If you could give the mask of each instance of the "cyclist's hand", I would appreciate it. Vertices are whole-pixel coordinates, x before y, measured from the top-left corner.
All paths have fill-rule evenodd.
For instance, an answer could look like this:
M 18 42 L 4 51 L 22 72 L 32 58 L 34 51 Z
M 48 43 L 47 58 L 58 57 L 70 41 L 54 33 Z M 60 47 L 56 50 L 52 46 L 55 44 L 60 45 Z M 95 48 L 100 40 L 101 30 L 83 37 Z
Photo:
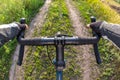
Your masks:
M 87 27 L 92 29 L 92 30 L 98 34 L 102 34 L 100 32 L 100 27 L 103 21 L 97 21 L 99 22 L 94 22 L 90 24 L 87 25 Z

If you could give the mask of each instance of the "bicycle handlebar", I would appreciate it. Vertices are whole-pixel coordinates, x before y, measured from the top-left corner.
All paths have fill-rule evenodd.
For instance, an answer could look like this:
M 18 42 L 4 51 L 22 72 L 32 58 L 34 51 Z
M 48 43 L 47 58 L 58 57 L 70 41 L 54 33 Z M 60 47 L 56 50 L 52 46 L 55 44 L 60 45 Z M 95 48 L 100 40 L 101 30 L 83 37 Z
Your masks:
M 97 44 L 100 38 L 97 36 L 97 34 L 92 37 L 83 38 L 75 36 L 72 37 L 60 34 L 57 35 L 53 37 L 44 37 L 38 38 L 28 39 L 24 39 L 24 29 L 19 36 L 18 35 L 18 39 L 17 37 L 18 41 L 20 44 L 20 48 L 18 62 L 17 64 L 20 66 L 21 66 L 24 54 L 24 45 L 40 46 L 48 45 L 52 45 L 56 46 L 56 51 L 57 49 L 56 53 L 57 52 L 56 56 L 57 62 L 55 65 L 58 66 L 63 66 L 63 68 L 65 64 L 64 59 L 64 50 L 63 50 L 65 45 L 80 45 L 93 44 L 96 60 L 99 65 L 101 62 L 100 56 L 98 51 L 98 47 Z M 25 23 L 25 19 L 21 19 L 20 23 L 23 24 Z M 93 20 L 92 17 L 91 20 Z M 63 47 L 60 47 L 61 46 Z M 63 53 L 60 53 L 61 52 Z
M 96 43 L 93 45 L 95 56 L 97 64 L 101 64 L 102 60 L 101 62 L 100 54 L 98 48 L 98 44 Z M 96 22 L 96 18 L 93 16 L 91 16 L 91 22 Z M 94 31 L 93 32 L 93 36 L 98 36 Z M 99 36 L 98 38 L 100 38 Z
M 55 36 L 56 37 L 46 38 L 48 37 L 37 38 L 29 39 L 19 38 L 18 42 L 23 45 L 29 45 L 36 46 L 51 45 L 58 45 L 56 44 L 62 43 L 64 45 L 81 45 L 90 44 L 94 44 L 98 42 L 99 40 L 99 38 L 97 37 L 84 38 L 76 37 L 78 36 L 74 37 L 67 37 L 63 36 L 59 37 Z
M 24 53 L 24 45 L 20 44 L 19 54 L 18 59 L 17 65 L 18 64 L 20 67 L 22 64 Z M 26 30 L 21 31 L 19 36 L 17 37 L 20 38 L 18 37 L 24 38 L 24 36 L 25 32 L 23 32 Z M 25 24 L 26 22 L 25 18 L 21 18 L 20 22 L 21 24 Z

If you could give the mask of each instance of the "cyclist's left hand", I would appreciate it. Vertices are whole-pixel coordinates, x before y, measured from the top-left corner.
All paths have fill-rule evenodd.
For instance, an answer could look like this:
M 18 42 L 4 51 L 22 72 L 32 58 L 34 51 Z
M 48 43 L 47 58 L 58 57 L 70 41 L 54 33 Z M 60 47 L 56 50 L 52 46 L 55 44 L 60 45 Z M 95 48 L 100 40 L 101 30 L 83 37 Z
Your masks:
M 17 24 L 20 28 L 22 30 L 28 29 L 30 27 L 26 24 L 22 24 L 18 23 Z

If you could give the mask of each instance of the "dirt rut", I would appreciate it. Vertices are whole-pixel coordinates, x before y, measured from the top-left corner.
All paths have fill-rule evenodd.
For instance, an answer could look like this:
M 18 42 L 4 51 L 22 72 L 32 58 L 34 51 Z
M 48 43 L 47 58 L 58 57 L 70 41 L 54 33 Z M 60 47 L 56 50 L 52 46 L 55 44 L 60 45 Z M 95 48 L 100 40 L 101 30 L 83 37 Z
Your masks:
M 50 4 L 52 1 L 53 0 L 46 0 L 44 5 L 43 6 L 39 11 L 39 12 L 35 17 L 30 24 L 30 27 L 26 33 L 26 37 L 28 38 L 32 37 L 32 35 L 34 31 L 35 28 L 37 27 L 37 28 L 41 27 L 44 21 L 47 14 L 47 12 L 49 8 Z M 17 45 L 16 49 L 12 58 L 13 60 L 12 59 L 12 63 L 9 73 L 9 80 L 24 80 L 24 68 L 23 70 L 22 66 L 18 66 L 16 65 L 18 58 L 19 49 L 19 45 Z M 25 54 L 27 51 L 28 47 L 25 48 Z M 25 59 L 25 56 L 24 57 Z
M 97 66 L 94 65 L 95 59 L 93 58 L 95 58 L 91 51 L 90 52 L 90 48 L 92 48 L 92 46 L 86 45 L 82 46 L 79 46 L 75 47 L 77 50 L 78 51 L 77 55 L 78 63 L 76 64 L 79 64 L 82 70 L 82 78 L 78 80 L 95 80 L 92 78 L 94 77 L 95 79 L 97 76 L 97 74 L 95 73 L 99 73 L 95 71 L 97 70 Z M 69 15 L 73 26 L 75 31 L 75 34 L 80 37 L 83 37 L 88 36 L 88 32 L 86 28 L 85 27 L 84 23 L 81 17 L 80 18 L 80 14 L 77 10 L 71 3 L 72 3 L 71 0 L 66 0 L 66 3 L 69 11 Z M 95 69 L 90 68 L 92 67 Z M 92 75 L 93 77 L 91 77 Z

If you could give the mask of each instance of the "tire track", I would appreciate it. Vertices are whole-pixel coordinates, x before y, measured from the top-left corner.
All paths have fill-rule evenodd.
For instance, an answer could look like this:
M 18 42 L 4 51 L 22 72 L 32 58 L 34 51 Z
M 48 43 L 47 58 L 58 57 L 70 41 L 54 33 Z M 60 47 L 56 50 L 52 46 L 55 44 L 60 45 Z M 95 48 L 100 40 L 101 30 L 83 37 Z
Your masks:
M 30 27 L 28 31 L 27 29 L 26 36 L 28 38 L 32 37 L 32 35 L 34 31 L 34 30 L 36 27 L 39 28 L 42 26 L 45 20 L 47 13 L 47 12 L 49 9 L 50 3 L 53 1 L 51 0 L 46 0 L 44 5 L 43 6 L 39 11 L 39 12 L 35 17 L 30 24 Z M 12 59 L 12 63 L 9 73 L 9 80 L 24 80 L 24 68 L 23 70 L 22 66 L 17 66 L 18 55 L 19 51 L 19 46 L 20 48 L 19 44 L 18 44 L 14 53 L 13 58 L 12 56 L 13 61 Z M 28 48 L 27 46 L 25 49 L 25 54 L 27 52 Z M 25 56 L 24 57 L 25 59 Z
M 96 61 L 93 59 L 95 59 L 91 51 L 90 50 L 91 46 L 87 45 L 83 45 L 85 46 L 79 46 L 75 47 L 78 51 L 77 57 L 78 61 L 77 65 L 78 64 L 79 64 L 82 70 L 82 78 L 79 80 L 83 79 L 81 80 L 94 80 L 93 77 L 90 77 L 94 75 L 94 77 L 97 77 L 97 74 L 95 74 L 91 73 L 94 71 L 96 73 L 97 67 L 92 63 Z M 73 25 L 74 31 L 75 29 L 75 34 L 80 37 L 83 37 L 88 36 L 88 31 L 86 29 L 82 19 L 80 16 L 80 14 L 73 5 L 72 5 L 70 0 L 66 0 L 67 8 L 68 6 L 69 14 L 70 18 Z M 90 68 L 93 67 L 94 67 L 94 69 Z

